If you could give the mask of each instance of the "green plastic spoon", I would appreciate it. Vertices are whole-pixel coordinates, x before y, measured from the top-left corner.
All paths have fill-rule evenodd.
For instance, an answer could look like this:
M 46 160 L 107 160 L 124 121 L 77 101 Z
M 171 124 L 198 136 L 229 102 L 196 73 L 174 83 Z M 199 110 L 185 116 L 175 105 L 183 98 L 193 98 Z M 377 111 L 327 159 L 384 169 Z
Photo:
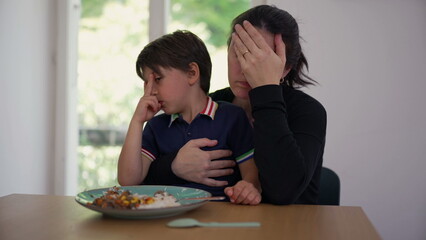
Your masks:
M 180 218 L 182 219 L 177 219 L 172 221 L 167 224 L 167 226 L 172 227 L 180 228 L 197 227 L 259 227 L 262 225 L 258 222 L 221 222 L 223 223 L 215 222 L 200 222 L 194 219 L 190 218 Z

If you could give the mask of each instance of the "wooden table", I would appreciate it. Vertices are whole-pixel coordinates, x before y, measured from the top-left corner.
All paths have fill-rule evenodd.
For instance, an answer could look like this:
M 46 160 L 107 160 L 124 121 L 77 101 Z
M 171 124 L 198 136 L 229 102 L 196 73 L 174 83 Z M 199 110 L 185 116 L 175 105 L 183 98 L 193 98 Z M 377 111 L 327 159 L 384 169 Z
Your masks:
M 75 202 L 74 197 L 42 195 L 13 194 L 0 198 L 0 240 L 18 239 L 45 240 L 52 239 L 56 240 L 65 239 L 97 239 L 101 240 L 116 239 L 143 239 L 156 240 L 171 239 L 175 240 L 186 239 L 218 240 L 231 239 L 257 240 L 290 239 L 380 239 L 379 235 L 363 211 L 360 207 L 328 206 L 300 205 L 278 206 L 266 204 L 255 206 L 244 206 L 221 202 L 210 202 L 199 208 L 181 215 L 162 219 L 144 220 L 128 220 L 111 218 L 85 208 Z M 240 221 L 261 221 L 261 227 L 253 228 L 191 228 L 179 229 L 166 227 L 166 222 L 182 217 L 188 217 L 195 218 L 201 221 L 221 221 L 225 222 Z

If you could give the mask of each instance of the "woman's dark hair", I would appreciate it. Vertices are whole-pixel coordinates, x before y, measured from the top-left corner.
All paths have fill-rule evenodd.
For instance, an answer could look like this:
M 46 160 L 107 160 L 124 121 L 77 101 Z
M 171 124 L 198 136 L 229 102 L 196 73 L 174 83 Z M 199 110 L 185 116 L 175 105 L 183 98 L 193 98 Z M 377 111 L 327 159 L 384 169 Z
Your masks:
M 136 62 L 136 71 L 139 77 L 143 78 L 143 68 L 147 67 L 151 69 L 155 72 L 160 73 L 159 67 L 180 69 L 179 70 L 186 72 L 190 70 L 189 64 L 193 62 L 197 63 L 200 71 L 200 88 L 207 94 L 209 91 L 212 65 L 209 53 L 205 45 L 201 39 L 189 31 L 183 30 L 184 31 L 179 30 L 169 34 L 165 35 L 157 39 L 146 45 L 139 55 Z
M 259 5 L 248 10 L 238 16 L 233 20 L 231 25 L 232 29 L 231 32 L 235 31 L 233 27 L 237 24 L 243 25 L 242 24 L 245 19 L 250 22 L 255 27 L 266 30 L 274 34 L 281 34 L 283 40 L 286 46 L 286 67 L 291 67 L 290 71 L 286 76 L 281 84 L 286 84 L 292 88 L 310 85 L 315 85 L 316 81 L 306 75 L 303 71 L 304 66 L 308 71 L 308 65 L 307 60 L 304 55 L 301 48 L 298 25 L 295 19 L 287 12 L 274 6 L 266 5 Z M 230 36 L 228 39 L 228 46 L 229 46 L 231 38 Z

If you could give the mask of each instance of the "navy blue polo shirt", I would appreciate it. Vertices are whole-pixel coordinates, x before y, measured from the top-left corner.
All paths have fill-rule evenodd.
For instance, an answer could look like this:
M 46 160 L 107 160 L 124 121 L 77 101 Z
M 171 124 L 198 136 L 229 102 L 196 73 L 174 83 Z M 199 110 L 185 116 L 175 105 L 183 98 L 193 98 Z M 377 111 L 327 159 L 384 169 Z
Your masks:
M 227 157 L 222 159 L 234 159 L 238 164 L 253 157 L 254 149 L 254 141 L 252 128 L 243 109 L 230 103 L 224 102 L 215 102 L 208 96 L 208 103 L 204 110 L 198 114 L 189 125 L 179 114 L 166 115 L 168 114 L 163 114 L 156 116 L 147 123 L 143 131 L 142 154 L 154 162 L 160 155 L 176 152 L 187 143 L 190 139 L 208 138 L 214 140 L 218 140 L 218 144 L 213 147 L 204 147 L 203 150 L 229 149 L 233 153 L 231 157 Z M 210 192 L 214 195 L 224 195 L 223 191 L 225 187 L 212 187 L 192 182 L 179 186 L 193 187 L 202 189 Z M 215 179 L 228 181 L 229 186 L 235 185 L 241 178 L 238 167 L 236 166 L 232 175 L 215 178 Z M 171 185 L 177 185 L 173 183 L 168 183 Z

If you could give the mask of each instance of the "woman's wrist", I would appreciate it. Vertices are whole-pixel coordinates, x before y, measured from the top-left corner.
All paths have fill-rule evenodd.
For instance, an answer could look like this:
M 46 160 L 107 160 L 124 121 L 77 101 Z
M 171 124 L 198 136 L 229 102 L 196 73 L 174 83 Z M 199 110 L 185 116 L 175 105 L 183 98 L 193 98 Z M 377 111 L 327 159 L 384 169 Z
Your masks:
M 249 94 L 250 100 L 253 98 L 258 98 L 265 99 L 267 102 L 268 100 L 267 99 L 275 98 L 279 97 L 278 98 L 282 99 L 282 86 L 277 84 L 266 84 L 254 88 L 250 90 Z
M 265 110 L 273 108 L 285 109 L 286 105 L 284 101 L 282 85 L 266 85 L 256 88 L 252 89 L 249 93 L 249 97 L 253 116 L 254 117 L 255 112 L 259 110 Z

